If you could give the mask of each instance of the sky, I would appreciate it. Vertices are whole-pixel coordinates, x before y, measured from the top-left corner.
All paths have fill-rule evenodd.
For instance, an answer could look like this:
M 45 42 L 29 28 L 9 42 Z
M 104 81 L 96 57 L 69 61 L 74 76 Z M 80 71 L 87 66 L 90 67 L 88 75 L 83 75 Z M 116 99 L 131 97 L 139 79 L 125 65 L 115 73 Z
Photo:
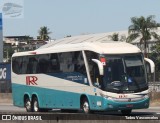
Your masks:
M 146 17 L 150 15 L 156 15 L 155 20 L 160 23 L 160 0 L 19 0 L 19 2 L 22 2 L 23 10 L 23 16 L 19 18 L 17 17 L 3 18 L 3 36 L 15 36 L 26 35 L 33 36 L 35 39 L 38 34 L 38 30 L 43 26 L 47 26 L 51 32 L 50 37 L 53 39 L 59 39 L 64 37 L 68 35 L 72 35 L 72 36 L 84 34 L 99 33 L 119 31 L 127 30 L 129 25 L 131 25 L 130 21 L 131 17 L 137 17 L 144 16 Z M 2 0 L 1 1 L 5 2 Z

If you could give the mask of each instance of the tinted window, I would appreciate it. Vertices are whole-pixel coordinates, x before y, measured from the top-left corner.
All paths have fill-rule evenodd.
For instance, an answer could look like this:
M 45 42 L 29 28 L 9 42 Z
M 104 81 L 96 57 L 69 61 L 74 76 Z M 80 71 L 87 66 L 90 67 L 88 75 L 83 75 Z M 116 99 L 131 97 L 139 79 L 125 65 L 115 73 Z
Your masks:
M 86 75 L 86 71 L 83 57 L 82 52 L 79 51 L 75 52 L 68 52 L 64 53 L 46 54 L 32 56 L 28 56 L 16 57 L 12 58 L 12 66 L 13 72 L 17 73 L 18 74 L 28 74 L 45 73 L 51 73 L 68 72 L 78 72 L 84 75 Z
M 98 56 L 98 54 L 94 52 L 88 51 L 84 52 L 86 53 L 87 61 L 88 61 L 89 69 L 91 80 L 93 84 L 98 81 L 100 82 L 101 80 L 99 73 L 99 71 L 98 67 L 96 63 L 91 60 L 94 59 L 99 59 Z
M 28 58 L 27 62 L 28 60 L 27 65 L 27 71 L 24 67 L 24 70 L 26 70 L 26 73 L 29 74 L 33 74 L 37 73 L 38 61 L 36 56 L 32 56 L 28 57 Z M 24 57 L 23 57 L 24 59 L 26 58 Z M 23 64 L 23 63 L 22 62 L 22 64 Z M 25 74 L 25 71 L 24 72 Z M 22 75 L 22 72 L 21 73 Z
M 14 57 L 12 60 L 12 64 L 13 72 L 15 72 L 17 74 L 35 74 L 42 73 L 47 74 L 51 76 L 53 76 L 75 82 L 88 85 L 88 81 L 87 76 L 85 65 L 83 57 L 82 52 L 78 51 L 76 52 L 66 52 L 62 53 L 46 54 L 36 55 L 32 56 Z

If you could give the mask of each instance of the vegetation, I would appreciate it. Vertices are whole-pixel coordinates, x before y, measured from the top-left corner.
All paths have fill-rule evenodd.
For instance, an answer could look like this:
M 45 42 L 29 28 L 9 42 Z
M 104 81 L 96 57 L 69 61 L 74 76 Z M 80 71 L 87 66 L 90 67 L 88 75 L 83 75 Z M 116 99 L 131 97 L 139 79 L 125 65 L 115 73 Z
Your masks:
M 26 40 L 29 45 L 31 42 L 32 39 L 33 41 L 33 37 L 27 36 L 26 35 Z
M 39 33 L 38 39 L 45 40 L 46 41 L 50 39 L 49 34 L 51 34 L 50 30 L 49 32 L 50 29 L 48 27 L 44 26 L 39 28 L 41 29 L 37 32 Z
M 8 48 L 4 48 L 3 53 L 4 60 L 5 58 L 7 62 L 10 62 L 11 60 L 11 58 L 14 52 L 14 49 L 10 47 L 6 47 Z
M 155 64 L 156 68 L 155 66 L 156 77 L 156 81 L 157 79 L 159 82 L 160 72 L 160 36 L 157 36 L 158 42 L 159 43 L 157 43 L 153 46 L 151 47 L 151 51 L 152 51 L 150 55 L 149 53 L 149 58 L 153 60 Z
M 119 34 L 117 33 L 113 33 L 113 34 L 108 36 L 111 40 L 115 41 L 119 41 Z
M 113 34 L 108 36 L 109 39 L 113 41 L 126 41 L 126 36 L 125 35 L 121 35 L 120 37 L 119 33 L 113 33 Z
M 154 16 L 152 15 L 151 15 L 146 18 L 142 16 L 138 18 L 139 17 L 132 17 L 131 20 L 132 26 L 131 24 L 128 28 L 128 31 L 129 35 L 127 39 L 127 42 L 131 42 L 136 39 L 139 38 L 140 38 L 140 45 L 143 45 L 143 49 L 142 48 L 141 46 L 141 50 L 143 50 L 144 50 L 144 54 L 146 58 L 147 56 L 147 52 L 148 42 L 151 38 L 153 36 L 155 38 L 157 38 L 158 35 L 157 34 L 155 31 L 160 24 L 158 23 L 154 20 Z

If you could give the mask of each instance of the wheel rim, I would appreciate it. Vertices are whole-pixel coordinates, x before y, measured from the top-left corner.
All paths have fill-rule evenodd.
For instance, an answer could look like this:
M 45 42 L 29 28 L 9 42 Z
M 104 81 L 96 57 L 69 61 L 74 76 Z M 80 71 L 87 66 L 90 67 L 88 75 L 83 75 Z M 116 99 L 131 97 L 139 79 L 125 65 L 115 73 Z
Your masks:
M 37 112 L 38 110 L 38 102 L 36 101 L 34 101 L 34 111 Z
M 31 103 L 28 99 L 26 102 L 26 105 L 25 106 L 28 111 L 31 109 Z
M 83 109 L 85 113 L 88 113 L 89 111 L 89 106 L 88 102 L 85 101 L 83 105 Z

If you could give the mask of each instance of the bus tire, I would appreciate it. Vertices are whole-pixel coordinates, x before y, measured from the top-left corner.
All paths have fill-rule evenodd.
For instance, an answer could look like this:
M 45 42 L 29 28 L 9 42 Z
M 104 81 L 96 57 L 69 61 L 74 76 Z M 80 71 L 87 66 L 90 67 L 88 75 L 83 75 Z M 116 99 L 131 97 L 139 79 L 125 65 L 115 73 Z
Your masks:
M 39 103 L 37 97 L 33 97 L 32 106 L 33 106 L 32 109 L 33 107 L 33 112 L 40 112 Z
M 122 115 L 130 115 L 132 111 L 133 110 L 130 109 L 126 110 L 121 110 Z
M 31 102 L 29 98 L 30 97 L 27 97 L 23 100 L 25 100 L 24 103 L 24 107 L 25 107 L 27 112 L 32 112 L 32 107 Z
M 86 114 L 87 114 L 91 113 L 90 108 L 89 102 L 87 98 L 85 96 L 83 99 L 82 97 L 81 108 L 82 112 Z

